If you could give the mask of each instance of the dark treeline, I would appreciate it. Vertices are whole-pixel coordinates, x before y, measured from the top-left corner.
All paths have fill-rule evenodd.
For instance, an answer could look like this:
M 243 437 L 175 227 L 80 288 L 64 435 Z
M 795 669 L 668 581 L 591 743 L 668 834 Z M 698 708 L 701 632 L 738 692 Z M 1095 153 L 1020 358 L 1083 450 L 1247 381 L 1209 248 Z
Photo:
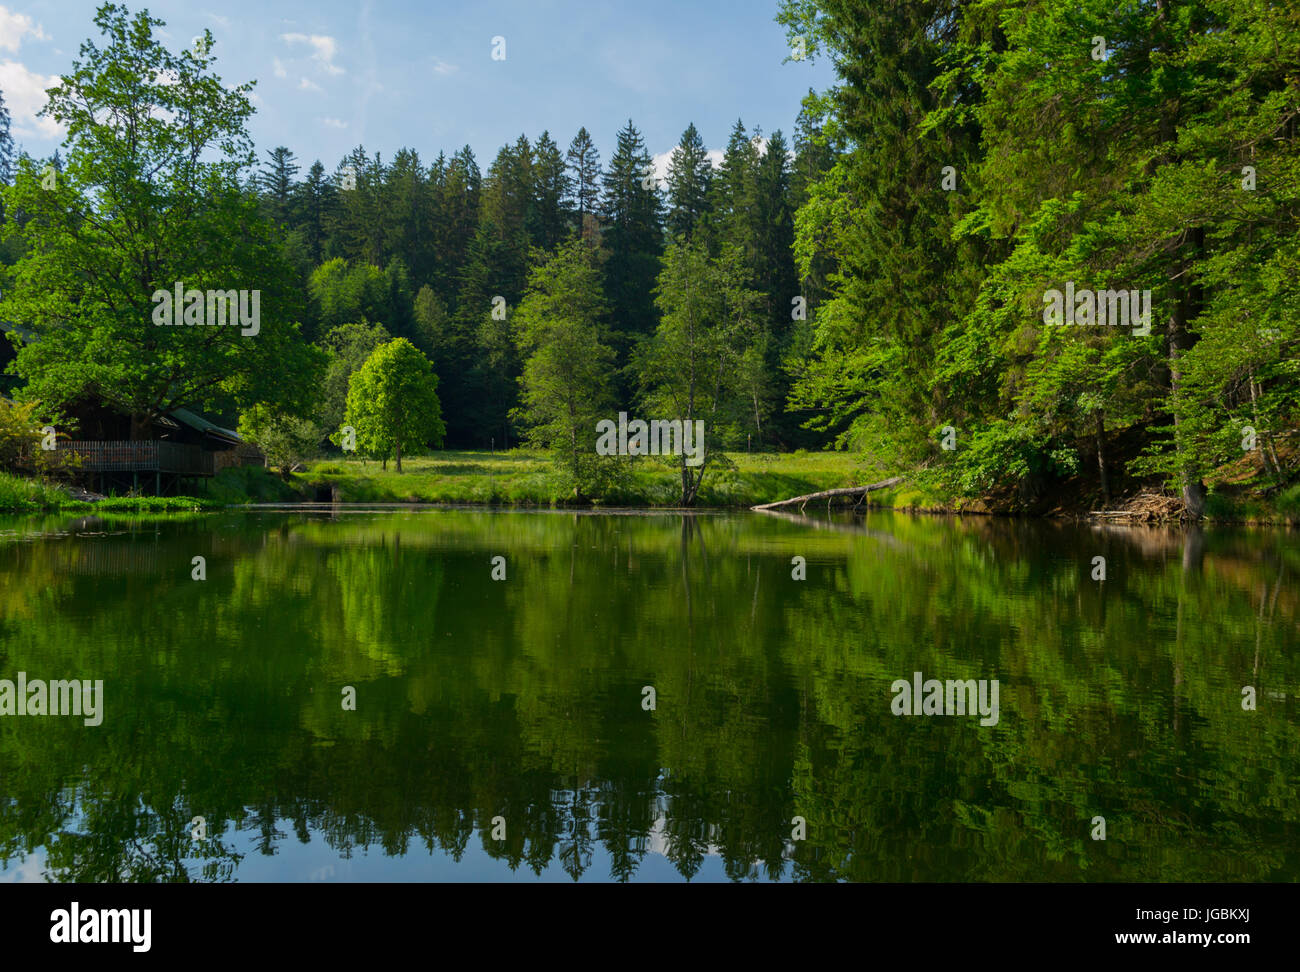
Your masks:
M 409 340 L 435 363 L 448 445 L 466 447 L 511 446 L 521 438 L 511 412 L 520 405 L 520 379 L 526 359 L 512 315 L 528 290 L 529 273 L 571 238 L 583 240 L 600 270 L 601 327 L 612 349 L 611 405 L 633 408 L 639 390 L 630 366 L 634 348 L 661 322 L 654 295 L 667 245 L 675 239 L 695 242 L 715 255 L 734 247 L 742 270 L 740 283 L 761 295 L 766 381 L 746 432 L 756 446 L 787 446 L 818 441 L 783 410 L 789 384 L 781 363 L 797 340 L 799 284 L 793 258 L 794 214 L 821 159 L 806 118 L 801 118 L 793 149 L 779 130 L 766 137 L 737 120 L 716 170 L 697 128 L 688 125 L 671 159 L 664 185 L 653 177 L 652 158 L 632 120 L 619 132 L 613 156 L 603 161 L 585 127 L 564 148 L 547 132 L 503 146 L 484 172 L 469 146 L 426 162 L 415 149 L 403 148 L 388 161 L 358 146 L 329 171 L 318 161 L 304 167 L 286 146 L 272 149 L 250 182 L 268 218 L 282 227 L 287 259 L 300 274 L 309 299 L 302 330 L 308 339 L 326 345 L 341 326 L 367 323 Z

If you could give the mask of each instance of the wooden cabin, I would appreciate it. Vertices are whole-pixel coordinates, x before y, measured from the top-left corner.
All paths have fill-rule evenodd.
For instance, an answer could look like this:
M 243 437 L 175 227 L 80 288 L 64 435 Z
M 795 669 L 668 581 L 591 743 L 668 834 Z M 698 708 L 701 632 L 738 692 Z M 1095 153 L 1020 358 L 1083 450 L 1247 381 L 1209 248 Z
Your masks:
M 186 480 L 210 478 L 229 465 L 265 465 L 265 455 L 232 430 L 219 426 L 196 412 L 179 408 L 154 420 L 146 438 L 132 441 L 130 416 L 91 396 L 62 410 L 75 424 L 76 438 L 59 436 L 56 450 L 63 454 L 75 453 L 81 460 L 74 476 L 88 487 L 102 493 L 151 490 L 157 495 L 172 495 L 180 492 Z M 0 373 L 16 354 L 6 333 L 0 333 Z M 0 322 L 0 332 L 14 332 L 27 341 L 35 337 L 14 324 Z
M 99 402 L 85 400 L 65 410 L 77 423 L 76 438 L 58 439 L 58 453 L 75 453 L 80 459 L 76 475 L 98 492 L 151 490 L 156 495 L 170 495 L 182 492 L 186 480 L 210 478 L 228 466 L 266 464 L 263 454 L 232 430 L 219 426 L 191 410 L 177 409 L 152 421 L 147 439 L 131 440 L 130 417 Z

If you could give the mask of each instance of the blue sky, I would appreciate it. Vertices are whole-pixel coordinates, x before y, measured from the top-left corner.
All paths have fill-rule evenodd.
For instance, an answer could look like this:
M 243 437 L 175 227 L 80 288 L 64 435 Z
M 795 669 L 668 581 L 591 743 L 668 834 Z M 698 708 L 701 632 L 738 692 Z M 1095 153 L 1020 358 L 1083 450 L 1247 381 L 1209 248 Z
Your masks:
M 605 161 L 613 150 L 616 132 L 630 117 L 641 131 L 652 155 L 665 157 L 692 120 L 710 149 L 721 150 L 737 117 L 766 133 L 780 127 L 789 137 L 804 92 L 829 86 L 833 75 L 825 62 L 789 62 L 784 29 L 774 21 L 777 0 L 428 0 L 424 2 L 168 2 L 148 3 L 150 14 L 166 22 L 164 41 L 177 50 L 207 26 L 215 36 L 216 71 L 228 85 L 254 79 L 257 113 L 250 126 L 261 157 L 272 146 L 286 144 L 305 165 L 319 157 L 329 170 L 358 143 L 388 159 L 403 145 L 417 149 L 425 163 L 468 142 L 485 172 L 498 148 L 525 133 L 531 141 L 546 128 L 564 150 L 580 126 L 588 127 Z M 32 155 L 48 156 L 62 137 L 49 121 L 34 118 L 53 75 L 68 70 L 81 42 L 93 35 L 94 2 L 3 0 L 0 4 L 0 87 L 12 114 L 14 138 Z M 492 60 L 493 37 L 505 38 L 505 60 Z

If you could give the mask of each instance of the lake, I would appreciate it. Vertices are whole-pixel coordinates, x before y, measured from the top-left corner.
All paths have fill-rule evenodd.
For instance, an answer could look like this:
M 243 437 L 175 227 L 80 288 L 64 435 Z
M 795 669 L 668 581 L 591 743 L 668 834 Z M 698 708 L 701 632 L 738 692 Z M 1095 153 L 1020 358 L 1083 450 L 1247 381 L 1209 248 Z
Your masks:
M 1296 534 L 1278 529 L 1182 529 L 910 516 L 885 512 L 808 519 L 747 513 L 602 513 L 329 507 L 150 518 L 0 518 L 0 680 L 101 680 L 99 725 L 75 714 L 0 714 L 0 881 L 1147 881 L 1295 881 L 1300 878 L 1300 670 Z

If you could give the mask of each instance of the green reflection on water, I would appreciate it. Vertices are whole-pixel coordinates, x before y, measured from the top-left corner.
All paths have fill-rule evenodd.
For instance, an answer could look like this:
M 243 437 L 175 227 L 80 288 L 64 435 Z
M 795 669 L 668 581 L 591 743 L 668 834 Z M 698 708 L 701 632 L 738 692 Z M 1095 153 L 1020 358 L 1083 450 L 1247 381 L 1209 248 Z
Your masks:
M 639 515 L 412 510 L 393 512 L 233 514 L 172 521 L 0 520 L 0 677 L 104 679 L 104 724 L 88 729 L 76 718 L 0 716 L 0 857 L 11 866 L 40 851 L 47 880 L 236 880 L 250 853 L 282 862 L 286 843 L 312 838 L 313 861 L 324 866 L 365 847 L 395 867 L 413 856 L 429 859 L 428 877 L 463 877 L 472 850 L 527 876 L 555 866 L 584 879 L 636 879 L 659 853 L 688 878 L 713 860 L 729 878 L 878 881 L 1021 880 L 1297 880 L 1297 573 L 1300 545 L 1284 531 L 1186 531 L 907 517 L 884 513 L 831 522 L 748 515 Z M 999 679 L 1000 721 L 983 728 L 974 717 L 894 717 L 890 684 L 917 671 L 938 679 Z M 1107 581 L 1091 581 L 1091 557 L 1107 557 Z M 191 558 L 207 558 L 207 581 L 191 581 Z M 1258 711 L 1242 711 L 1242 687 L 1258 689 Z M 507 580 L 492 581 L 490 559 L 507 557 Z M 194 816 L 206 818 L 208 841 L 190 840 Z M 792 556 L 807 558 L 807 580 L 792 580 Z M 1089 839 L 1096 815 L 1105 816 L 1107 841 Z M 794 816 L 807 820 L 807 839 L 790 841 Z M 343 686 L 356 687 L 357 711 L 342 709 Z M 642 709 L 643 686 L 656 688 L 657 709 Z M 506 819 L 506 840 L 490 839 L 495 816 Z M 271 876 L 304 880 L 286 864 Z

